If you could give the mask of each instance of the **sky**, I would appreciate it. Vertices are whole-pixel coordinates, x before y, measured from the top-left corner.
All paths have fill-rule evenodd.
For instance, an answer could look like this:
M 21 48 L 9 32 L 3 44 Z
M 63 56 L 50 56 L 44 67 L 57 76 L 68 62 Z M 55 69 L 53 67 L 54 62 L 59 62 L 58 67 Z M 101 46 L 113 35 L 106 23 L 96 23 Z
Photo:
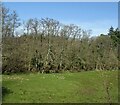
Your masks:
M 22 22 L 23 21 L 27 20 L 30 18 L 37 18 L 39 19 L 48 17 L 59 21 L 64 24 L 74 24 L 78 25 L 83 29 L 87 30 L 91 29 L 92 31 L 92 35 L 95 36 L 102 34 L 106 34 L 107 33 L 109 28 L 112 26 L 116 28 L 118 25 L 118 3 L 116 2 L 5 2 L 4 5 L 11 10 L 16 10 Z

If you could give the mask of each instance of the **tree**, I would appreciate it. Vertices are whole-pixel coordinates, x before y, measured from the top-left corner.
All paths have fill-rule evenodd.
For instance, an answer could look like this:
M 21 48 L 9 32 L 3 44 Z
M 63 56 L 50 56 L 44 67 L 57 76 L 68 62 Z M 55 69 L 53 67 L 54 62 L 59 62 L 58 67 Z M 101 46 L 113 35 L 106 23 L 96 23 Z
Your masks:
M 10 33 L 11 35 L 11 28 L 10 30 L 11 26 L 11 16 L 10 18 L 11 14 L 9 13 L 9 9 L 7 9 L 3 4 L 2 6 L 2 36 L 5 37 L 9 36 Z
M 19 27 L 21 24 L 19 21 L 20 21 L 20 20 L 16 12 L 17 11 L 13 11 L 12 16 L 12 21 L 11 19 L 12 27 L 12 37 L 14 37 L 15 33 L 15 29 Z
M 32 19 L 30 19 L 25 22 L 23 22 L 24 26 L 24 32 L 25 30 L 24 34 L 25 32 L 28 36 L 29 35 L 31 31 L 31 27 Z
M 46 57 L 44 65 L 45 65 L 46 72 L 50 72 L 48 71 L 54 68 L 54 64 L 55 58 L 54 52 L 52 48 L 52 45 L 50 43 L 49 46 Z
M 37 69 L 41 72 L 42 72 L 43 66 L 43 59 L 41 54 L 36 50 L 34 57 L 31 59 L 31 63 L 33 67 L 34 65 L 35 69 Z
M 2 33 L 3 37 L 9 37 L 7 36 L 12 37 L 13 37 L 15 33 L 15 29 L 19 27 L 20 25 L 19 19 L 17 14 L 14 10 L 13 13 L 10 13 L 9 9 L 7 9 L 3 4 L 2 6 Z
M 94 37 L 90 38 L 91 32 L 91 30 L 85 30 L 81 29 L 81 27 L 74 24 L 70 24 L 68 25 L 62 24 L 58 21 L 50 18 L 41 18 L 43 19 L 32 18 L 24 22 L 24 35 L 21 34 L 19 37 L 15 36 L 17 29 L 20 25 L 19 19 L 17 14 L 14 10 L 11 14 L 8 8 L 7 10 L 4 6 L 3 8 L 2 21 L 3 25 L 2 29 L 3 33 L 3 57 L 3 70 L 7 72 L 18 72 L 29 71 L 52 72 L 60 72 L 58 71 L 63 70 L 78 71 L 85 70 L 85 71 L 98 69 L 105 70 L 110 70 L 119 68 L 117 63 L 120 57 L 119 58 L 120 47 L 119 49 L 120 37 L 120 33 L 119 29 L 114 29 L 112 26 L 109 30 L 109 34 L 107 35 L 102 34 L 99 36 Z M 11 64 L 14 63 L 13 65 Z
M 119 42 L 120 44 L 120 32 L 119 28 L 114 29 L 112 26 L 109 30 L 108 36 L 109 35 L 110 36 L 116 46 Z
M 114 33 L 114 28 L 111 26 L 109 30 L 108 36 L 109 35 L 110 35 Z

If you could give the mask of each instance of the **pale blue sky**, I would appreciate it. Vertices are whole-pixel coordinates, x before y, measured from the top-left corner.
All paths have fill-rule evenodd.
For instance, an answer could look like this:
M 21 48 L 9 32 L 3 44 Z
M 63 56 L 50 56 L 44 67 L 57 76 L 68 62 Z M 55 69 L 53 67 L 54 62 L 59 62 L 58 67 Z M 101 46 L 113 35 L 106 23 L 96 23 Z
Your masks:
M 94 35 L 98 35 L 102 33 L 107 33 L 109 28 L 112 26 L 116 28 L 118 25 L 118 3 L 116 2 L 59 2 L 61 3 L 55 2 L 17 2 L 8 2 L 4 3 L 4 5 L 12 10 L 16 10 L 21 20 L 27 20 L 27 19 L 36 17 L 37 18 L 43 18 L 47 17 L 52 18 L 58 20 L 62 23 L 68 24 L 72 23 L 78 25 L 82 28 L 87 30 L 92 29 L 92 34 Z

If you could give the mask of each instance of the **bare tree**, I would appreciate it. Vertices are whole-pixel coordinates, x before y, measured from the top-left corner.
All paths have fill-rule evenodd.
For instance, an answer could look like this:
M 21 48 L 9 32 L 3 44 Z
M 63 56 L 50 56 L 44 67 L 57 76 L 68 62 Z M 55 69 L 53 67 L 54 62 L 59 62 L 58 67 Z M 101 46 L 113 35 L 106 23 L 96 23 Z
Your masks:
M 38 32 L 40 28 L 39 20 L 37 18 L 33 18 L 35 19 L 32 19 L 32 27 L 34 31 L 35 35 L 38 35 Z
M 11 20 L 12 26 L 12 35 L 13 37 L 15 33 L 15 29 L 19 27 L 21 24 L 19 21 L 20 21 L 20 20 L 16 12 L 17 11 L 13 11 L 12 15 L 11 13 L 12 17 L 11 15 L 12 19 L 12 22 Z
M 24 30 L 27 35 L 29 35 L 31 31 L 31 27 L 32 19 L 30 19 L 26 22 L 23 22 L 24 26 Z
M 11 29 L 10 30 L 11 26 L 11 20 L 12 20 L 10 16 L 12 14 L 9 13 L 9 9 L 8 9 L 4 6 L 2 4 L 2 36 L 4 37 L 9 36 L 8 33 L 10 33 Z
M 2 6 L 2 31 L 3 35 L 2 33 L 3 37 L 5 37 L 9 36 L 13 37 L 15 32 L 15 29 L 19 27 L 20 25 L 19 19 L 17 14 L 14 10 L 11 14 L 9 10 L 10 9 L 7 9 L 3 4 Z

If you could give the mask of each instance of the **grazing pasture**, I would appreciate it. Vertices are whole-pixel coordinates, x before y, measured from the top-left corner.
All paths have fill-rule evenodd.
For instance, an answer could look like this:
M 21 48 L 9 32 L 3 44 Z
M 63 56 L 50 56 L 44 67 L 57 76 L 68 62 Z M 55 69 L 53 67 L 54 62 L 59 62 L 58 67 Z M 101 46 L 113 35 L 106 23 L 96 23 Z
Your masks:
M 92 71 L 86 72 L 72 73 L 68 72 L 62 73 L 42 74 L 38 73 L 22 74 L 15 74 L 7 75 L 3 75 L 3 103 L 90 103 L 105 103 L 109 101 L 110 102 L 118 102 L 118 72 L 117 70 L 115 71 Z M 109 96 L 106 89 L 108 87 Z

